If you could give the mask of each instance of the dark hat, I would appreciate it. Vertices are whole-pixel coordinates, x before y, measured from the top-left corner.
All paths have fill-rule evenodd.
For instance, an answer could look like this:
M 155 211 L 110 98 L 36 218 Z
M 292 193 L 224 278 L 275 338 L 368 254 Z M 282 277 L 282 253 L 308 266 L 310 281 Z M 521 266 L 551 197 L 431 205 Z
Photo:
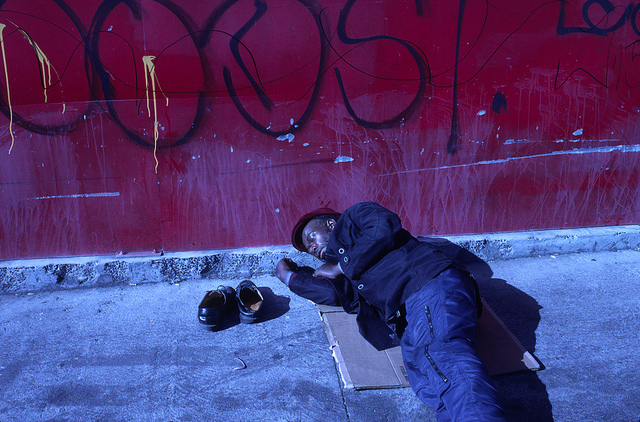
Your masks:
M 302 234 L 303 230 L 307 223 L 315 217 L 322 215 L 330 215 L 334 216 L 337 220 L 341 214 L 337 212 L 330 208 L 318 208 L 302 216 L 295 226 L 292 232 L 292 243 L 294 247 L 298 250 L 303 252 L 307 252 L 302 240 Z

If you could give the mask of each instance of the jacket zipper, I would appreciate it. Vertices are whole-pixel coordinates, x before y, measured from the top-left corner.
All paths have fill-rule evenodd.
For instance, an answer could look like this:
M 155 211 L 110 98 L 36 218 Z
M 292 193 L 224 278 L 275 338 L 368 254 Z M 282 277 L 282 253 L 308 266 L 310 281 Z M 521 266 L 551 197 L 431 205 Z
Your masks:
M 448 379 L 445 375 L 440 369 L 437 365 L 432 357 L 429 353 L 428 348 L 429 350 L 429 345 L 427 344 L 424 352 L 426 357 L 436 372 L 443 382 L 447 383 Z M 425 312 L 427 317 L 430 333 L 431 338 L 434 339 L 434 332 L 433 327 L 430 310 L 428 306 L 425 306 Z

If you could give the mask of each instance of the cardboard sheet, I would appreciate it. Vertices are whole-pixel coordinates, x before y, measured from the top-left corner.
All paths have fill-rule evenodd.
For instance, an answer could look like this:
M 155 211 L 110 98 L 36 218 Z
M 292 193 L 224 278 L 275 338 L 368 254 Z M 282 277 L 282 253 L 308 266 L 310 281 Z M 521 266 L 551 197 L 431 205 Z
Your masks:
M 317 305 L 323 320 L 332 352 L 339 369 L 345 388 L 364 389 L 396 388 L 409 386 L 399 346 L 379 352 L 359 334 L 355 316 L 345 313 L 341 308 L 322 305 Z M 539 362 L 531 353 L 527 351 L 502 321 L 483 299 L 483 313 L 478 322 L 476 349 L 491 375 L 497 375 L 515 372 L 541 369 Z

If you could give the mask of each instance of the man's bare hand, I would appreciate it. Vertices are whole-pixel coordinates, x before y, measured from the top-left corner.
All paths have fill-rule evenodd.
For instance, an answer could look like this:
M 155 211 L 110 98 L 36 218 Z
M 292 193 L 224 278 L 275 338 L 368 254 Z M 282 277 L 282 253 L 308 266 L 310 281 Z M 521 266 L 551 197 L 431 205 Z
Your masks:
M 280 281 L 284 283 L 287 275 L 289 271 L 296 271 L 298 267 L 293 261 L 287 258 L 282 258 L 277 264 L 275 269 L 276 275 Z
M 335 279 L 343 275 L 337 264 L 333 264 L 325 263 L 316 270 L 313 275 L 315 277 L 324 277 L 332 279 Z

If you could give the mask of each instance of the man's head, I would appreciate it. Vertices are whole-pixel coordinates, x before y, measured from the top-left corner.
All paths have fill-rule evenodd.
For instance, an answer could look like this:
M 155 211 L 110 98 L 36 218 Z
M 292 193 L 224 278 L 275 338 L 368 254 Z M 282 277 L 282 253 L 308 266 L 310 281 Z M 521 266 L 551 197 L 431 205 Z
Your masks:
M 319 208 L 303 216 L 295 226 L 292 235 L 292 243 L 295 248 L 301 251 L 309 253 L 324 261 L 326 251 L 326 247 L 333 229 L 340 214 L 329 208 Z

